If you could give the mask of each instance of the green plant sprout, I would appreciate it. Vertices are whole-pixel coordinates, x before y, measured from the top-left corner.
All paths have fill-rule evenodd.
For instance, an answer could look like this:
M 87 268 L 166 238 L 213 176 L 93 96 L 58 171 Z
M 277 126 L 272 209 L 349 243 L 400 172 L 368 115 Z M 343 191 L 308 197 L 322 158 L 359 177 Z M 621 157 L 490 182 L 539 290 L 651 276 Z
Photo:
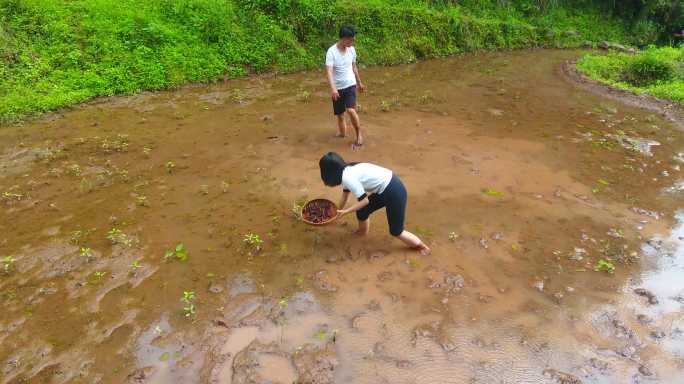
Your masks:
M 189 317 L 195 314 L 195 309 L 194 302 L 195 296 L 194 292 L 190 291 L 183 291 L 183 296 L 180 301 L 184 303 L 183 309 L 183 313 L 185 317 Z
M 612 275 L 615 271 L 615 265 L 611 262 L 607 260 L 603 259 L 600 259 L 594 266 L 593 270 L 597 272 L 604 271 L 608 273 Z
M 90 228 L 92 229 L 84 230 L 78 230 L 71 232 L 69 242 L 74 245 L 80 245 L 84 239 L 90 235 L 90 234 L 96 230 L 96 228 Z
M 104 138 L 102 141 L 100 146 L 104 153 L 121 152 L 126 152 L 128 148 L 129 144 L 129 140 L 127 135 L 123 134 L 118 134 L 112 138 Z
M 254 247 L 258 249 L 263 242 L 263 241 L 258 234 L 249 233 L 245 235 L 244 234 L 243 242 L 247 243 L 249 245 Z
M 307 102 L 309 101 L 311 97 L 311 93 L 305 90 L 302 90 L 297 96 L 298 101 L 303 102 Z
M 136 205 L 144 207 L 149 207 L 149 204 L 148 199 L 146 196 L 142 195 L 138 195 L 136 198 Z
M 434 96 L 433 98 L 432 94 L 428 91 L 421 95 L 418 100 L 419 104 L 424 105 L 430 104 L 430 103 L 434 101 Z
M 591 189 L 592 193 L 596 194 L 602 192 L 605 187 L 610 185 L 611 184 L 607 181 L 603 179 L 598 179 L 597 182 L 599 184 Z
M 138 269 L 142 267 L 139 262 L 139 260 L 136 260 L 131 263 L 130 267 L 134 270 Z
M 3 200 L 10 201 L 20 201 L 26 196 L 23 194 L 6 191 L 4 192 L 3 192 L 1 196 Z
M 321 341 L 326 341 L 328 337 L 328 332 L 324 329 L 320 329 L 319 331 L 315 333 L 314 337 Z
M 84 234 L 83 231 L 79 230 L 75 231 L 74 230 L 71 234 L 69 241 L 71 244 L 78 245 L 83 237 Z
M 504 196 L 505 195 L 501 192 L 491 188 L 485 188 L 480 191 L 484 194 L 484 195 L 494 197 L 500 198 Z
M 419 261 L 413 258 L 410 258 L 406 260 L 407 265 L 412 269 L 415 269 L 419 267 L 420 265 Z
M 5 273 L 9 273 L 9 272 L 13 267 L 14 264 L 16 260 L 13 256 L 9 255 L 11 256 L 6 256 L 1 259 L 0 260 L 0 261 L 3 265 L 3 269 Z
M 73 176 L 79 177 L 82 175 L 82 171 L 81 167 L 77 164 L 73 164 L 67 167 L 67 169 L 68 173 Z
M 170 258 L 175 258 L 183 262 L 187 261 L 189 257 L 188 251 L 187 251 L 182 243 L 178 243 L 175 248 L 171 250 L 168 250 L 165 252 L 164 259 L 167 260 Z
M 96 284 L 100 282 L 107 274 L 107 272 L 105 271 L 98 271 L 94 272 L 89 282 L 91 283 L 89 284 Z
M 451 242 L 455 242 L 459 237 L 459 235 L 454 232 L 450 232 L 448 236 L 448 238 Z
M 79 253 L 80 251 L 80 256 L 84 257 L 89 263 L 94 256 L 94 254 L 91 248 L 85 247 L 81 247 Z
M 242 90 L 238 88 L 233 91 L 232 96 L 232 100 L 235 102 L 239 104 L 244 104 L 248 98 Z
M 120 230 L 116 228 L 112 228 L 107 234 L 107 239 L 114 245 L 120 244 L 129 247 L 133 247 L 133 240 L 127 235 Z
M 431 238 L 434 236 L 434 232 L 430 229 L 425 227 L 420 226 L 416 226 L 415 229 L 416 234 L 423 237 Z
M 385 100 L 382 100 L 380 104 L 380 111 L 385 112 L 389 112 L 391 108 L 391 103 Z
M 174 162 L 170 161 L 168 161 L 165 165 L 166 170 L 168 174 L 172 174 L 176 166 Z
M 306 202 L 306 198 L 304 197 L 293 201 L 293 206 L 292 204 L 291 212 L 294 218 L 299 221 L 302 217 L 301 216 L 303 207 Z
M 152 150 L 152 148 L 148 147 L 144 146 L 146 147 L 143 147 L 142 151 L 144 155 L 144 156 L 149 158 L 150 154 Z

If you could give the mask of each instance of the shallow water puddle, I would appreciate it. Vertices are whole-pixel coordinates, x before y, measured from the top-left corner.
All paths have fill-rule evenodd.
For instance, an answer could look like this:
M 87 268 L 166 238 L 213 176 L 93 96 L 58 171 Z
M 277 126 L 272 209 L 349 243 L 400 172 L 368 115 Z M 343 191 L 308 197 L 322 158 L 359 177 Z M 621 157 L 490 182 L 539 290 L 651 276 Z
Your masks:
M 578 56 L 576 52 L 540 50 L 470 55 L 397 67 L 364 69 L 368 92 L 359 97 L 359 112 L 368 137 L 363 151 L 351 151 L 352 138 L 337 139 L 323 76 L 319 73 L 261 77 L 163 92 L 100 100 L 38 120 L 0 129 L 0 326 L 0 383 L 168 383 L 314 382 L 319 383 L 460 383 L 464 382 L 595 383 L 676 382 L 684 373 L 681 268 L 681 170 L 684 136 L 677 126 L 644 110 L 632 108 L 578 88 L 558 70 L 564 61 Z M 363 241 L 350 234 L 356 225 L 351 217 L 322 228 L 307 227 L 296 219 L 298 203 L 314 197 L 337 198 L 339 191 L 325 188 L 319 180 L 318 158 L 332 149 L 351 161 L 371 161 L 394 169 L 410 192 L 406 227 L 430 242 L 434 254 L 424 258 L 390 238 L 382 211 L 372 217 L 371 235 Z

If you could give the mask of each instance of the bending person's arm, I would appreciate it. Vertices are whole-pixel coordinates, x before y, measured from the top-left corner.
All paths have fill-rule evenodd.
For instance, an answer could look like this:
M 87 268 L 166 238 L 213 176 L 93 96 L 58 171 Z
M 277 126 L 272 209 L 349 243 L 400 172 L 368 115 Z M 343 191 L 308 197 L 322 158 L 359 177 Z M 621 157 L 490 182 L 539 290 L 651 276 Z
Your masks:
M 369 204 L 369 200 L 367 195 L 364 194 L 364 197 L 360 200 L 348 208 L 347 209 L 339 210 L 338 212 L 341 216 L 350 213 L 355 212 L 365 207 Z

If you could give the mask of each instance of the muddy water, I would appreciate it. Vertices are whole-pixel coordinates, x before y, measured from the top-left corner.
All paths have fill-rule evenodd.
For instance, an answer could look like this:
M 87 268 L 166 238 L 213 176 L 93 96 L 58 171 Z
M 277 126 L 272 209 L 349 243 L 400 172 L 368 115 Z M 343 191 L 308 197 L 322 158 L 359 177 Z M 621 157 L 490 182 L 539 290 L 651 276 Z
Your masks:
M 351 152 L 351 139 L 336 139 L 325 83 L 320 73 L 255 78 L 181 90 L 97 101 L 41 120 L 0 129 L 0 257 L 4 258 L 0 280 L 0 383 L 253 383 L 257 382 L 376 383 L 623 383 L 646 382 L 677 383 L 684 374 L 682 220 L 677 211 L 681 204 L 682 130 L 658 116 L 579 89 L 558 71 L 562 63 L 577 56 L 576 52 L 522 51 L 468 56 L 391 68 L 371 68 L 363 71 L 368 91 L 358 99 L 368 144 L 359 152 Z M 339 191 L 325 188 L 318 177 L 317 158 L 331 149 L 354 161 L 371 161 L 393 169 L 409 188 L 407 227 L 429 241 L 434 253 L 424 258 L 389 237 L 382 211 L 373 216 L 370 237 L 361 240 L 351 235 L 355 223 L 351 216 L 324 228 L 305 227 L 292 213 L 293 205 L 309 197 L 337 198 Z M 600 260 L 615 272 L 594 271 Z

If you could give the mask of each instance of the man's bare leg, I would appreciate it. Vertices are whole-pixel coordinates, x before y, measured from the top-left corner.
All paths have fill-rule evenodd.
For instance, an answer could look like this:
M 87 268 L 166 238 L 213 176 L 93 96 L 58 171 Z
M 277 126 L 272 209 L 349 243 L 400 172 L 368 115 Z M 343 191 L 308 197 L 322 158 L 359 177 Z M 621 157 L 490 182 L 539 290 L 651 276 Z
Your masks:
M 367 219 L 362 221 L 358 220 L 358 227 L 357 231 L 353 232 L 357 235 L 362 236 L 368 235 L 369 231 L 369 219 Z
M 350 117 L 350 119 L 355 130 L 356 136 L 356 140 L 355 145 L 359 146 L 363 145 L 364 142 L 362 132 L 358 115 L 355 109 L 353 108 L 348 108 L 347 111 Z
M 338 114 L 340 115 L 336 115 L 338 128 L 338 132 L 336 136 L 336 137 L 340 137 L 342 138 L 346 137 L 346 130 L 347 132 L 346 126 L 346 122 L 344 116 L 344 114 Z
M 406 244 L 408 246 L 415 249 L 420 251 L 421 254 L 426 255 L 430 254 L 431 250 L 426 244 L 415 235 L 408 231 L 404 230 L 403 232 L 396 237 Z

